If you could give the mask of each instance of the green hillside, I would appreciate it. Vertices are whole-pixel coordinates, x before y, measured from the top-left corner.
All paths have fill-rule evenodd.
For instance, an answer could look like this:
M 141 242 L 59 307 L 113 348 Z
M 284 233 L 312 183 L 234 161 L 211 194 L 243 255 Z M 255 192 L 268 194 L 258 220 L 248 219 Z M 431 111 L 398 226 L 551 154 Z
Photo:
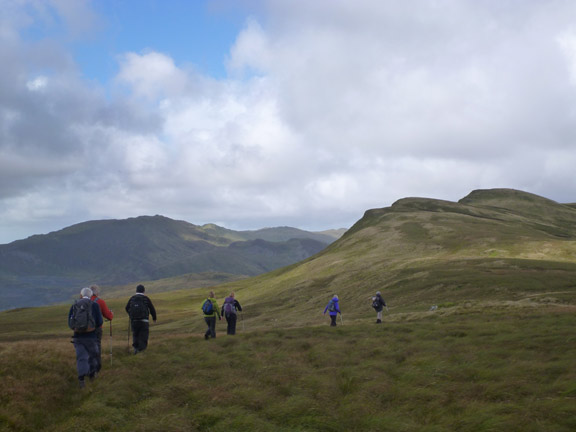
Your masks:
M 121 287 L 107 302 L 116 313 L 113 337 L 104 339 L 105 363 L 101 376 L 82 391 L 76 388 L 74 353 L 66 324 L 67 305 L 0 312 L 0 378 L 4 384 L 0 402 L 0 429 L 11 431 L 67 431 L 76 430 L 113 431 L 474 431 L 576 431 L 576 347 L 574 331 L 576 324 L 576 208 L 522 192 L 502 189 L 474 192 L 457 202 L 407 197 L 384 209 L 369 210 L 341 239 L 307 260 L 256 277 L 219 285 L 214 274 L 216 297 L 220 300 L 233 289 L 244 308 L 235 337 L 224 335 L 224 324 L 219 322 L 216 340 L 204 341 L 200 306 L 208 288 L 189 288 L 185 276 L 145 283 L 158 311 L 158 324 L 152 325 L 149 349 L 141 355 L 130 356 L 127 336 L 128 322 L 123 308 L 135 285 Z M 339 294 L 343 316 L 337 328 L 330 328 L 322 310 L 333 293 Z M 369 298 L 377 290 L 381 290 L 390 307 L 382 325 L 376 325 Z M 165 293 L 167 285 L 183 288 Z
M 241 277 L 258 275 L 299 261 L 315 254 L 335 240 L 333 235 L 309 232 L 287 227 L 270 228 L 254 231 L 235 231 L 212 225 L 198 226 L 182 221 L 177 221 L 161 216 L 143 216 L 122 220 L 91 221 L 79 224 L 45 235 L 39 235 L 0 246 L 0 310 L 15 307 L 34 306 L 67 300 L 78 287 L 96 282 L 101 285 L 115 285 L 141 280 L 153 280 L 194 273 L 214 273 L 227 274 L 227 280 L 234 280 Z

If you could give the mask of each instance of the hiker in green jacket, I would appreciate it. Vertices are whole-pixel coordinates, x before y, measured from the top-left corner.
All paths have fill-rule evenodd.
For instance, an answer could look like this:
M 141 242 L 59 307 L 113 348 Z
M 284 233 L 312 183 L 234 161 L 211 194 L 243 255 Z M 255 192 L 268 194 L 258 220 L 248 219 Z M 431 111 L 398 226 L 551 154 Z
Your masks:
M 204 316 L 205 321 L 208 327 L 204 337 L 207 341 L 210 337 L 215 338 L 216 336 L 215 325 L 216 327 L 216 315 L 220 321 L 221 317 L 218 305 L 216 301 L 214 292 L 210 291 L 208 298 L 203 302 L 202 309 Z

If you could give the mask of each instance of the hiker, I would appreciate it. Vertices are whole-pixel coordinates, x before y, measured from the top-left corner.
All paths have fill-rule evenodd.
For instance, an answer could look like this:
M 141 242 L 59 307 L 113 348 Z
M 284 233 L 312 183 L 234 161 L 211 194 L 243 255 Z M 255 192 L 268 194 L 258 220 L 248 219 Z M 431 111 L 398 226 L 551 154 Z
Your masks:
M 202 309 L 204 316 L 205 321 L 208 327 L 204 336 L 205 340 L 208 340 L 210 337 L 215 338 L 216 336 L 215 325 L 216 327 L 216 314 L 221 321 L 221 316 L 219 311 L 214 292 L 211 291 L 208 297 L 202 305 Z
M 91 285 L 90 288 L 92 292 L 91 300 L 99 305 L 103 318 L 109 320 L 107 321 L 112 321 L 113 317 L 113 313 L 108 307 L 103 299 L 99 298 L 100 290 L 99 285 Z M 101 345 L 103 334 L 103 329 L 102 325 L 95 329 L 98 344 L 99 354 L 99 363 L 102 364 L 101 360 L 102 350 Z
M 236 331 L 237 315 L 237 311 L 242 311 L 242 308 L 239 302 L 235 298 L 235 293 L 231 292 L 229 296 L 225 298 L 222 308 L 221 313 L 225 318 L 227 322 L 227 335 L 235 335 Z
M 381 291 L 377 291 L 375 296 L 373 297 L 372 298 L 372 307 L 376 310 L 377 314 L 377 318 L 376 323 L 381 325 L 382 321 L 382 312 L 384 307 L 387 307 L 385 302 L 381 295 Z
M 132 330 L 134 354 L 144 351 L 147 347 L 149 335 L 149 315 L 151 315 L 154 322 L 156 322 L 157 318 L 155 309 L 150 299 L 144 294 L 145 290 L 144 286 L 140 284 L 136 289 L 136 294 L 130 298 L 125 308 L 130 318 L 130 323 Z
M 338 313 L 342 314 L 339 308 L 339 300 L 337 295 L 334 295 L 333 297 L 327 305 L 324 311 L 324 316 L 328 310 L 331 319 L 331 323 L 330 326 L 336 326 L 336 321 Z
M 85 388 L 85 378 L 95 379 L 101 367 L 99 349 L 96 334 L 96 328 L 101 327 L 103 322 L 102 314 L 99 305 L 95 302 L 91 302 L 92 290 L 85 286 L 80 293 L 80 298 L 71 306 L 68 317 L 68 325 L 74 332 L 72 343 L 73 343 L 76 353 L 76 359 L 79 384 L 81 388 Z

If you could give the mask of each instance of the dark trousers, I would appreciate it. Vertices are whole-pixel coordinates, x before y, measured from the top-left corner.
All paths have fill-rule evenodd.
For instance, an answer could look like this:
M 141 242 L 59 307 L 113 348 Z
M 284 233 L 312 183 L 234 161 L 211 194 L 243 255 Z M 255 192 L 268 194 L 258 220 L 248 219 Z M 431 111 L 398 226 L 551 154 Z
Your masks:
M 100 370 L 100 366 L 98 344 L 96 338 L 74 338 L 73 342 L 76 353 L 77 369 L 79 379 L 83 380 L 85 376 L 92 376 Z
M 225 316 L 227 323 L 227 334 L 230 335 L 235 335 L 236 332 L 237 314 L 233 313 L 226 313 Z
M 330 315 L 331 321 L 330 327 L 331 326 L 336 326 L 337 316 L 335 313 L 334 315 Z
M 216 318 L 217 317 L 214 316 L 210 317 L 204 317 L 206 323 L 208 327 L 205 334 L 205 338 L 209 338 L 210 337 L 215 338 L 216 336 L 215 328 L 216 322 Z
M 132 345 L 136 353 L 145 350 L 147 347 L 149 335 L 149 322 L 137 320 L 131 322 L 132 329 L 133 343 Z

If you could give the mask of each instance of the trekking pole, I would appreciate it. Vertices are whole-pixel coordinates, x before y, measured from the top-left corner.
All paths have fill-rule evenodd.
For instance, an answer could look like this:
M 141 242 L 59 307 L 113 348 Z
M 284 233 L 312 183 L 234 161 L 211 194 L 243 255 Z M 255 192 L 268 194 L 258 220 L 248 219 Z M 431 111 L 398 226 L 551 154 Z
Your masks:
M 241 312 L 241 319 L 242 323 L 243 331 L 245 331 L 245 328 L 243 316 L 243 312 Z
M 342 326 L 343 324 L 343 318 L 341 313 L 340 312 L 341 324 Z
M 127 347 L 129 353 L 130 351 L 130 339 L 131 325 L 131 321 L 129 317 L 128 334 L 128 345 Z
M 112 322 L 111 320 L 109 321 L 110 325 L 110 340 L 109 338 L 110 344 L 110 364 L 112 365 L 113 354 L 112 347 L 112 335 L 113 337 L 112 328 Z

